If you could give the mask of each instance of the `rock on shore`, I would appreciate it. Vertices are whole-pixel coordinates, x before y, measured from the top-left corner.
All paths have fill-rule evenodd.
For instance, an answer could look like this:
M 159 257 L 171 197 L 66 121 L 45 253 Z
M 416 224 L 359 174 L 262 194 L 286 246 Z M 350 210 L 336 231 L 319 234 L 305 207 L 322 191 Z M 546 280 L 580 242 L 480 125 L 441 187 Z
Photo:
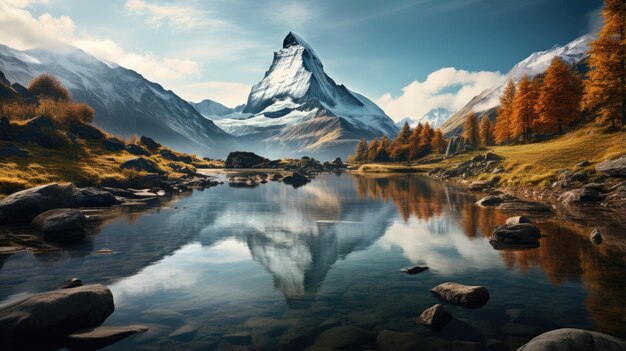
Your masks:
M 14 193 L 0 200 L 0 210 L 6 218 L 5 221 L 13 223 L 18 222 L 28 222 L 41 213 L 51 209 L 63 207 L 69 207 L 74 190 L 74 186 L 69 183 L 64 184 L 58 183 L 52 183 L 28 189 Z
M 12 347 L 29 345 L 34 343 L 46 344 L 60 341 L 69 334 L 78 330 L 99 326 L 114 310 L 114 304 L 112 292 L 103 285 L 96 284 L 82 286 L 74 288 L 57 290 L 34 295 L 0 308 L 0 346 Z

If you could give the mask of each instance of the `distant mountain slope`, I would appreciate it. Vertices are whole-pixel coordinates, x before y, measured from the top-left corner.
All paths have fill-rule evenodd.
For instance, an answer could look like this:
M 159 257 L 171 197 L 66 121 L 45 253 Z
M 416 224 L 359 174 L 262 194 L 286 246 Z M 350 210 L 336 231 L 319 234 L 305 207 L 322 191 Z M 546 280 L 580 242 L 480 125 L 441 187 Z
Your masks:
M 434 108 L 429 111 L 421 117 L 415 119 L 408 117 L 404 118 L 395 124 L 400 128 L 404 127 L 405 122 L 410 124 L 409 125 L 412 129 L 419 123 L 423 124 L 428 123 L 431 127 L 436 128 L 440 127 L 454 112 L 453 110 L 439 107 L 440 108 Z
M 166 146 L 188 153 L 195 153 L 202 156 L 223 157 L 231 150 L 239 147 L 235 139 L 198 113 L 191 105 L 172 92 L 164 89 L 158 84 L 149 81 L 134 71 L 112 64 L 108 64 L 75 48 L 68 47 L 60 53 L 40 49 L 19 51 L 0 44 L 0 69 L 10 81 L 26 85 L 35 76 L 41 73 L 49 73 L 59 78 L 69 89 L 74 100 L 87 103 L 93 107 L 96 113 L 94 124 L 113 134 L 124 137 L 134 134 L 144 135 L 157 139 Z
M 221 128 L 230 133 L 239 137 L 239 141 L 245 145 L 256 145 L 260 142 L 266 149 L 264 153 L 272 157 L 293 156 L 308 154 L 321 158 L 346 157 L 360 138 L 370 139 L 386 135 L 392 138 L 397 132 L 397 128 L 389 117 L 375 104 L 364 96 L 351 91 L 343 85 L 338 85 L 325 73 L 320 59 L 310 46 L 294 33 L 289 33 L 284 39 L 282 48 L 274 54 L 273 62 L 262 80 L 253 87 L 243 112 L 250 114 L 243 119 L 227 118 L 215 121 Z M 316 139 L 313 135 L 321 137 Z
M 532 77 L 544 73 L 547 69 L 554 58 L 559 57 L 569 64 L 576 65 L 582 64 L 587 56 L 589 43 L 594 39 L 593 35 L 589 34 L 576 39 L 564 46 L 555 48 L 548 50 L 534 53 L 514 66 L 506 75 L 507 79 L 498 85 L 484 91 L 470 100 L 465 106 L 453 114 L 441 127 L 443 132 L 449 135 L 459 135 L 462 131 L 463 119 L 471 110 L 479 114 L 485 114 L 491 117 L 495 116 L 495 111 L 499 103 L 499 99 L 508 78 L 518 82 L 525 73 Z
M 230 108 L 218 102 L 209 99 L 205 99 L 197 103 L 189 102 L 200 114 L 209 119 L 213 121 L 222 119 L 227 118 L 242 118 L 249 117 L 250 114 L 246 114 L 242 113 L 242 112 L 246 105 L 239 105 L 234 108 Z

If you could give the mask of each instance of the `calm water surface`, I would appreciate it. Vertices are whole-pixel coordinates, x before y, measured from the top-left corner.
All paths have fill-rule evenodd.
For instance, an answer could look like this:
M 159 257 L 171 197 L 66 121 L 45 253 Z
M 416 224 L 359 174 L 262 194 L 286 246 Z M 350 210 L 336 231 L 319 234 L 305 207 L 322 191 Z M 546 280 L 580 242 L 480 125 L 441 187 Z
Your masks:
M 376 349 L 376 335 L 383 330 L 414 333 L 423 339 L 423 349 L 447 349 L 463 341 L 491 345 L 499 341 L 512 350 L 543 331 L 564 327 L 587 328 L 626 338 L 625 319 L 624 246 L 607 243 L 594 247 L 586 237 L 590 228 L 559 222 L 556 218 L 533 218 L 545 234 L 538 249 L 514 251 L 495 251 L 486 239 L 495 225 L 504 223 L 507 214 L 474 206 L 475 195 L 416 175 L 369 177 L 348 175 L 319 175 L 313 182 L 296 189 L 281 183 L 271 183 L 252 188 L 234 188 L 224 185 L 176 198 L 153 209 L 117 209 L 95 228 L 85 242 L 66 251 L 36 255 L 20 254 L 0 258 L 0 305 L 35 292 L 54 289 L 62 280 L 77 276 L 87 283 L 106 283 L 114 293 L 116 309 L 104 325 L 146 324 L 150 331 L 110 346 L 108 350 L 304 349 L 313 344 L 320 332 L 329 326 L 354 325 L 369 333 L 360 349 Z M 447 305 L 455 320 L 436 333 L 415 323 L 415 318 L 425 309 L 439 302 L 428 290 L 445 281 L 488 286 L 492 297 L 485 307 L 473 310 Z M 414 264 L 427 265 L 432 269 L 412 277 L 398 270 Z M 110 255 L 95 254 L 97 250 L 106 248 L 116 252 Z

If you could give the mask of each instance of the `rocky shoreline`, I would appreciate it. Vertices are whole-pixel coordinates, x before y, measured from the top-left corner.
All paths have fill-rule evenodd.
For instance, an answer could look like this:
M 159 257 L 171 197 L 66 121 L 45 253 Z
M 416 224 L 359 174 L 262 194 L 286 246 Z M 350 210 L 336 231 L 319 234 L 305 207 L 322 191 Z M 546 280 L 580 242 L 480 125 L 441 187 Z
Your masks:
M 466 188 L 471 191 L 485 194 L 487 197 L 477 203 L 483 206 L 492 206 L 497 205 L 497 209 L 511 211 L 528 211 L 541 212 L 548 209 L 561 217 L 571 220 L 588 224 L 584 217 L 585 213 L 603 213 L 621 226 L 626 217 L 626 156 L 596 164 L 593 170 L 588 170 L 590 163 L 582 161 L 568 169 L 562 169 L 557 172 L 559 178 L 548 187 L 530 186 L 517 186 L 506 184 L 501 184 L 499 174 L 505 171 L 499 156 L 490 152 L 483 155 L 478 155 L 470 160 L 445 168 L 434 168 L 424 174 L 430 177 L 441 181 L 452 182 Z M 487 202 L 497 200 L 498 195 L 505 200 L 492 205 Z M 491 179 L 487 180 L 471 180 L 482 176 L 489 175 Z M 543 204 L 547 208 L 543 209 L 538 204 Z

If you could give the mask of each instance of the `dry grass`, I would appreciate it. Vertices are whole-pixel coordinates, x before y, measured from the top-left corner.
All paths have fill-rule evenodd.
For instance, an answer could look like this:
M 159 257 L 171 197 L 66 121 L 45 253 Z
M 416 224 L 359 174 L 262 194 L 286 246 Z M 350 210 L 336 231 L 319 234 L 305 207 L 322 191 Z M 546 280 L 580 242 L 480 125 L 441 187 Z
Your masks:
M 28 150 L 29 156 L 25 158 L 15 157 L 3 158 L 0 167 L 0 194 L 7 194 L 27 188 L 52 182 L 66 181 L 71 182 L 79 186 L 100 186 L 104 184 L 121 184 L 130 183 L 142 173 L 123 169 L 119 166 L 129 159 L 138 157 L 125 151 L 115 152 L 109 151 L 103 147 L 99 141 L 83 141 L 83 146 L 79 148 L 72 147 L 68 149 L 56 150 L 41 147 L 35 144 L 11 142 L 21 148 Z M 156 153 L 146 158 L 155 162 L 164 170 L 169 178 L 179 178 L 184 174 L 175 172 L 171 166 L 175 164 L 182 167 L 189 166 L 183 163 L 167 160 Z M 194 157 L 194 165 L 202 167 L 210 168 L 220 165 L 219 161 L 207 161 Z M 0 149 L 6 142 L 0 141 Z
M 497 146 L 484 150 L 470 152 L 455 156 L 436 163 L 420 165 L 409 167 L 415 171 L 427 171 L 433 168 L 442 167 L 449 167 L 468 160 L 475 156 L 490 151 L 502 157 L 505 172 L 498 174 L 501 184 L 520 185 L 532 185 L 545 186 L 557 179 L 556 172 L 561 169 L 580 170 L 585 170 L 593 173 L 595 164 L 604 160 L 617 158 L 626 153 L 626 132 L 605 133 L 593 129 L 590 125 L 549 141 L 511 146 Z M 392 172 L 397 169 L 406 170 L 407 166 L 395 164 L 366 164 L 359 168 L 359 172 Z M 574 165 L 582 160 L 590 161 L 591 165 L 585 168 L 578 168 Z M 496 176 L 491 174 L 483 174 L 476 178 L 483 179 L 490 179 Z

